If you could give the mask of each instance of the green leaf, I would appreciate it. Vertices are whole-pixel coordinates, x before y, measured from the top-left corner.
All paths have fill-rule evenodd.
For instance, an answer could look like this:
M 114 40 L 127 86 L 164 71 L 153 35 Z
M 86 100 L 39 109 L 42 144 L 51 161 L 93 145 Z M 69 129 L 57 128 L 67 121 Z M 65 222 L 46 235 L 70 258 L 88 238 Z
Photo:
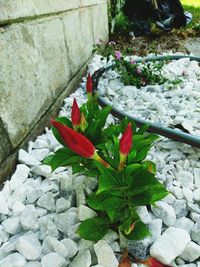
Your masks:
M 133 174 L 141 168 L 143 168 L 141 164 L 139 164 L 135 163 L 135 164 L 128 165 L 125 170 L 125 175 L 126 177 L 131 176 L 133 175 L 131 174 Z
M 123 230 L 122 233 L 127 239 L 132 240 L 140 240 L 150 235 L 150 233 L 147 227 L 143 222 L 140 221 L 136 222 L 133 229 L 130 234 L 127 235 Z
M 94 193 L 90 194 L 86 201 L 89 206 L 90 207 L 95 210 L 102 211 L 104 210 L 103 202 L 109 195 L 109 193 L 107 192 L 103 192 L 99 194 Z
M 74 164 L 76 165 L 72 165 L 72 170 L 73 174 L 77 173 L 81 173 L 85 171 L 85 167 L 79 164 Z
M 156 164 L 154 162 L 150 161 L 146 161 L 142 162 L 142 164 L 149 172 L 154 174 L 155 176 L 156 172 Z
M 137 134 L 143 134 L 147 131 L 150 126 L 149 124 L 143 124 L 145 125 L 141 126 L 137 132 Z
M 143 161 L 146 157 L 150 149 L 150 146 L 147 146 L 145 147 L 139 151 L 136 155 L 134 159 L 134 162 L 139 162 Z
M 81 224 L 77 232 L 80 236 L 82 238 L 86 240 L 97 241 L 99 241 L 107 232 L 109 227 L 107 223 L 103 218 L 96 217 L 94 218 L 88 219 L 81 223 Z
M 64 117 L 59 117 L 55 119 L 56 121 L 60 122 L 64 125 L 70 127 L 68 128 L 72 128 L 72 124 L 70 120 L 68 118 Z M 60 143 L 64 146 L 66 146 L 66 145 L 60 135 L 57 129 L 53 126 L 52 127 L 52 131 L 55 137 L 58 141 Z
M 127 163 L 130 164 L 133 162 L 137 154 L 137 150 L 134 148 L 132 148 L 128 155 Z
M 81 158 L 82 157 L 77 156 L 74 152 L 71 151 L 67 148 L 62 148 L 58 150 L 53 154 L 55 155 L 51 155 L 44 160 L 43 163 L 51 166 L 52 170 L 54 170 L 59 167 L 64 166 L 66 166 L 71 165 L 75 163 L 79 163 Z

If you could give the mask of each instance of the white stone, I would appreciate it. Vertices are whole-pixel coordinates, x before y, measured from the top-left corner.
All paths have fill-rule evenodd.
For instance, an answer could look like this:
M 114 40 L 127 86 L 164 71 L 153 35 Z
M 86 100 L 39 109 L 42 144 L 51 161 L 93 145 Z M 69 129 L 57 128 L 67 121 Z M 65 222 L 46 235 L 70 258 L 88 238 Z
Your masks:
M 185 217 L 181 217 L 183 218 L 178 219 L 175 224 L 174 227 L 176 227 L 182 229 L 186 231 L 190 234 L 192 227 L 193 229 L 194 223 L 191 219 Z
M 21 230 L 19 217 L 9 217 L 9 218 L 5 220 L 2 222 L 2 226 L 3 226 L 5 231 L 10 234 L 18 234 Z
M 40 138 L 37 138 L 33 144 L 32 145 L 33 148 L 39 149 L 44 148 L 48 148 L 48 143 L 44 140 Z
M 187 246 L 183 252 L 180 256 L 183 260 L 190 262 L 193 262 L 200 257 L 200 246 L 195 243 L 191 241 Z
M 182 192 L 183 190 L 183 194 L 185 198 L 188 202 L 192 202 L 193 200 L 193 193 L 191 189 L 187 188 L 183 188 Z
M 170 265 L 171 262 L 182 253 L 190 241 L 190 237 L 188 233 L 184 230 L 177 228 L 173 227 L 169 227 L 155 242 L 151 247 L 150 250 L 150 255 L 159 261 L 164 264 Z
M 27 190 L 26 195 L 27 199 L 27 203 L 30 204 L 34 203 L 37 199 L 43 195 L 43 190 L 39 189 L 35 189 L 31 188 L 32 189 Z
M 42 267 L 66 267 L 67 262 L 65 261 L 64 257 L 63 257 L 58 254 L 54 252 L 53 252 L 46 254 L 42 259 L 41 261 Z
M 20 149 L 18 154 L 18 158 L 19 162 L 20 162 L 29 166 L 34 167 L 32 166 L 37 166 L 41 164 L 40 161 L 35 160 L 32 156 L 28 154 L 25 150 L 21 149 Z
M 183 197 L 183 193 L 182 189 L 176 186 L 174 186 L 170 185 L 168 188 L 169 191 L 176 196 L 177 199 L 182 199 Z
M 162 228 L 162 220 L 160 219 L 153 219 L 148 225 L 149 230 L 151 234 L 151 240 L 155 241 L 161 234 Z
M 25 182 L 25 181 L 28 177 L 30 170 L 30 168 L 23 164 L 18 164 L 15 172 L 12 176 L 10 180 L 10 186 L 12 190 L 13 190 L 17 189 L 17 185 Z
M 58 200 L 57 198 L 56 205 L 56 212 L 58 213 L 63 212 L 70 208 L 71 206 L 71 201 L 68 199 L 63 198 L 59 198 Z
M 163 197 L 162 201 L 167 203 L 169 204 L 172 204 L 175 200 L 176 199 L 171 193 L 169 194 L 164 198 Z
M 38 206 L 39 206 L 48 210 L 52 212 L 54 212 L 56 209 L 54 197 L 52 192 L 47 192 L 47 193 L 43 195 L 39 198 L 37 202 Z
M 90 267 L 91 265 L 91 255 L 89 250 L 87 250 L 81 253 L 78 253 L 78 254 L 69 265 L 69 267 L 79 267 L 77 266 L 86 267 Z M 110 267 L 112 267 L 111 265 Z
M 157 202 L 156 203 L 156 207 L 153 207 L 152 205 L 152 211 L 154 215 L 158 218 L 162 219 L 163 223 L 168 226 L 170 226 L 174 224 L 176 220 L 176 215 L 174 210 L 171 206 L 164 202 L 159 201 Z
M 191 236 L 192 240 L 199 244 L 200 246 L 200 218 L 195 224 L 192 229 L 191 232 Z
M 52 236 L 47 236 L 44 241 L 42 246 L 44 250 L 46 246 L 50 252 L 55 252 L 65 258 L 68 257 L 69 253 L 69 252 L 65 246 L 62 242 L 57 240 L 58 239 Z M 49 252 L 48 250 L 47 252 Z
M 200 186 L 200 168 L 194 168 L 194 179 L 196 188 L 199 188 Z
M 179 171 L 176 175 L 176 179 L 180 182 L 182 187 L 185 188 L 183 187 L 189 188 L 193 188 L 193 182 L 194 178 L 193 174 L 189 173 L 191 172 L 185 171 Z
M 147 209 L 146 206 L 139 206 L 141 207 L 138 207 L 137 206 L 136 211 L 140 218 L 143 223 L 147 224 L 151 222 L 151 218 L 150 214 L 149 214 Z
M 16 248 L 18 252 L 22 255 L 28 260 L 36 260 L 40 257 L 42 248 L 37 236 L 32 232 L 28 232 L 28 233 L 20 237 L 16 243 Z
M 36 166 L 32 168 L 31 167 L 31 172 L 37 175 L 43 176 L 47 178 L 49 177 L 52 171 L 50 166 L 46 165 L 38 165 L 40 166 Z
M 119 263 L 112 249 L 105 240 L 100 240 L 94 245 L 94 249 L 98 259 L 98 264 L 102 265 L 106 267 L 118 267 Z
M 20 201 L 16 201 L 13 205 L 13 215 L 15 216 L 19 216 L 23 211 L 25 207 L 25 205 Z
M 40 221 L 38 220 L 40 229 L 39 232 L 39 238 L 43 240 L 45 237 L 49 235 L 54 237 L 58 237 L 58 233 L 59 235 L 56 225 L 50 220 L 49 219 Z
M 88 207 L 83 205 L 80 205 L 78 208 L 78 217 L 80 221 L 83 221 L 97 216 L 97 213 Z
M 34 159 L 38 161 L 42 161 L 49 153 L 49 149 L 48 148 L 45 148 L 41 149 L 36 149 L 32 150 L 30 154 Z
M 20 216 L 20 220 L 21 224 L 24 229 L 32 229 L 34 226 L 36 222 L 38 216 L 35 208 L 34 205 L 27 205 L 24 209 Z
M 9 211 L 6 201 L 2 192 L 0 192 L 0 214 L 2 214 L 6 215 L 10 212 Z
M 26 263 L 25 259 L 21 254 L 17 253 L 12 253 L 14 254 L 11 254 L 6 257 L 0 261 L 0 267 L 25 267 L 25 263 Z
M 106 233 L 102 239 L 106 241 L 109 245 L 116 241 L 119 237 L 117 233 L 114 231 L 109 229 L 107 233 Z
M 191 212 L 190 214 L 190 218 L 195 222 L 198 222 L 196 221 L 200 220 L 200 214 L 199 214 L 195 212 Z
M 194 200 L 198 202 L 200 201 L 200 188 L 199 188 L 197 189 L 193 192 L 193 194 Z
M 66 239 L 61 240 L 61 242 L 65 247 L 69 254 L 68 253 L 68 258 L 72 258 L 73 257 L 77 254 L 78 250 L 78 246 L 76 242 L 69 238 L 64 238 Z
M 30 261 L 26 263 L 25 267 L 42 267 L 41 263 L 38 261 Z
M 8 200 L 9 196 L 10 197 L 12 193 L 12 191 L 10 187 L 10 181 L 7 180 L 4 184 L 1 192 L 2 192 L 3 195 L 5 200 Z

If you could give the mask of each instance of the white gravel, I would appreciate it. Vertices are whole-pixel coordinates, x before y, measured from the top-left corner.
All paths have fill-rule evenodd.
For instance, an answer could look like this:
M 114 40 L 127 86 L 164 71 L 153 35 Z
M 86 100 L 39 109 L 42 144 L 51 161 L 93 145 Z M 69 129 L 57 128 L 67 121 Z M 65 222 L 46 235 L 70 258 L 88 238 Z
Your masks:
M 60 267 L 112 267 L 118 267 L 119 246 L 128 246 L 133 256 L 138 255 L 143 258 L 150 254 L 159 260 L 172 266 L 182 266 L 195 267 L 200 266 L 200 208 L 199 204 L 200 198 L 199 188 L 200 184 L 200 150 L 162 138 L 153 146 L 148 156 L 148 160 L 153 160 L 157 165 L 157 178 L 164 183 L 171 194 L 158 203 L 157 207 L 150 210 L 140 206 L 138 212 L 142 220 L 149 225 L 152 236 L 140 241 L 134 241 L 128 242 L 120 237 L 120 241 L 117 233 L 110 231 L 102 240 L 97 243 L 80 239 L 76 232 L 82 220 L 95 216 L 94 212 L 86 207 L 85 192 L 91 192 L 97 183 L 97 179 L 77 174 L 73 175 L 70 167 L 62 167 L 52 172 L 48 166 L 42 165 L 41 160 L 50 153 L 60 148 L 60 144 L 54 138 L 51 131 L 47 129 L 45 133 L 38 137 L 34 142 L 30 141 L 27 151 L 20 149 L 18 159 L 19 163 L 10 181 L 6 181 L 0 195 L 0 246 L 0 267 L 47 267 L 51 266 Z M 123 101 L 126 112 L 130 102 L 134 103 L 134 115 L 142 116 L 147 108 L 153 121 L 157 121 L 158 106 L 166 109 L 165 115 L 159 114 L 159 119 L 166 124 L 171 124 L 176 117 L 181 117 L 180 123 L 190 124 L 192 133 L 199 134 L 200 115 L 197 110 L 199 106 L 199 68 L 196 63 L 184 60 L 173 62 L 173 70 L 170 66 L 170 73 L 182 73 L 186 68 L 188 75 L 184 79 L 183 85 L 163 93 L 156 85 L 150 92 L 144 88 L 132 90 L 135 101 L 132 101 L 129 95 L 118 96 L 114 88 L 121 86 L 119 81 L 113 73 L 112 79 L 108 78 L 103 82 L 107 91 L 106 85 L 112 85 L 113 99 Z M 64 101 L 64 105 L 61 109 L 60 116 L 70 116 L 74 95 L 80 104 L 86 101 L 85 88 L 85 77 L 78 90 Z M 101 56 L 95 56 L 89 66 L 89 71 L 92 72 L 106 64 L 106 60 L 101 60 Z M 156 98 L 160 98 L 156 109 L 150 109 L 151 104 L 156 102 Z M 180 108 L 174 116 L 170 115 L 175 106 Z M 108 119 L 108 123 L 116 122 L 114 118 L 110 115 Z M 140 113 L 138 107 L 145 108 Z M 163 95 L 171 94 L 166 99 Z M 177 104 L 172 106 L 166 106 L 173 103 Z M 126 87 L 126 95 L 129 91 Z M 142 99 L 140 94 L 145 95 Z M 137 267 L 137 263 L 132 266 Z

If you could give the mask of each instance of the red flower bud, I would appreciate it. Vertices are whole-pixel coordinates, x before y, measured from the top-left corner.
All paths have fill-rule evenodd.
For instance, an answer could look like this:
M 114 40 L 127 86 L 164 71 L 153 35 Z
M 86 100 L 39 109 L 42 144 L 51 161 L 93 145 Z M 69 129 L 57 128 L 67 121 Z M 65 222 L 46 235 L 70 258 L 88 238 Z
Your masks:
M 120 160 L 118 168 L 120 170 L 122 170 L 125 164 L 126 159 L 129 152 L 132 146 L 132 127 L 131 123 L 129 123 L 120 141 Z
M 86 88 L 87 94 L 91 95 L 93 90 L 93 83 L 92 78 L 90 74 L 88 74 L 86 85 Z
M 71 116 L 72 124 L 74 128 L 77 126 L 79 126 L 81 123 L 81 113 L 77 103 L 76 99 L 74 98 L 72 109 Z
M 52 125 L 57 129 L 65 144 L 73 151 L 79 155 L 86 158 L 92 158 L 95 156 L 96 152 L 94 145 L 89 141 L 86 137 L 72 129 L 54 120 L 51 120 Z
M 125 155 L 123 156 L 127 156 L 132 146 L 132 127 L 131 123 L 128 123 L 128 125 L 120 141 L 120 154 Z
M 136 261 L 139 263 L 146 265 L 150 267 L 169 267 L 171 266 L 167 265 L 161 263 L 155 259 L 153 258 L 149 258 L 149 259 L 142 261 Z

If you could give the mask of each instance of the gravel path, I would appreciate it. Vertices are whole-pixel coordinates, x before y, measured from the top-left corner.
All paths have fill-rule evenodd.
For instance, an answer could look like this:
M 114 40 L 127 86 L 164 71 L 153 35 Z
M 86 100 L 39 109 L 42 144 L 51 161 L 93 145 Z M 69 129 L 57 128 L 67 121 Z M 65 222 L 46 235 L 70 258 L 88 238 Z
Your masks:
M 49 166 L 42 165 L 41 161 L 52 152 L 61 147 L 53 136 L 51 131 L 47 129 L 45 133 L 37 138 L 34 142 L 30 141 L 27 150 L 20 150 L 18 158 L 19 163 L 10 181 L 6 182 L 0 194 L 0 246 L 0 267 L 114 267 L 118 267 L 118 262 L 120 247 L 128 246 L 130 253 L 135 257 L 143 259 L 149 254 L 166 264 L 191 267 L 200 266 L 200 160 L 200 150 L 162 138 L 152 148 L 148 157 L 157 163 L 157 178 L 163 182 L 172 194 L 157 203 L 157 207 L 151 207 L 150 211 L 143 207 L 139 207 L 138 212 L 143 222 L 147 223 L 151 232 L 152 236 L 140 241 L 127 242 L 119 237 L 117 233 L 111 231 L 101 240 L 97 243 L 80 239 L 76 232 L 81 221 L 94 216 L 94 212 L 85 206 L 86 194 L 91 193 L 97 183 L 97 179 L 78 175 L 73 175 L 70 167 L 62 167 L 52 173 Z M 74 96 L 78 101 L 79 105 L 86 101 L 85 88 L 85 77 L 78 90 L 64 101 L 64 105 L 60 111 L 60 116 L 69 116 Z M 95 56 L 88 68 L 92 72 L 107 63 L 99 56 Z M 184 66 L 192 65 L 197 71 L 191 73 L 196 80 L 199 72 L 196 63 L 183 62 L 178 64 L 182 71 Z M 119 80 L 112 76 L 112 80 L 104 81 L 105 84 L 115 83 L 120 84 Z M 107 122 L 112 123 L 116 120 L 110 115 Z M 193 78 L 187 82 L 185 77 L 184 84 L 193 84 Z M 129 100 L 130 96 L 124 96 L 124 101 Z M 193 126 L 193 131 L 197 132 L 199 130 Z M 171 119 L 166 115 L 168 124 Z M 199 81 L 195 80 L 195 84 L 199 85 Z M 153 99 L 151 95 L 149 102 Z M 156 94 L 162 93 L 152 92 Z

